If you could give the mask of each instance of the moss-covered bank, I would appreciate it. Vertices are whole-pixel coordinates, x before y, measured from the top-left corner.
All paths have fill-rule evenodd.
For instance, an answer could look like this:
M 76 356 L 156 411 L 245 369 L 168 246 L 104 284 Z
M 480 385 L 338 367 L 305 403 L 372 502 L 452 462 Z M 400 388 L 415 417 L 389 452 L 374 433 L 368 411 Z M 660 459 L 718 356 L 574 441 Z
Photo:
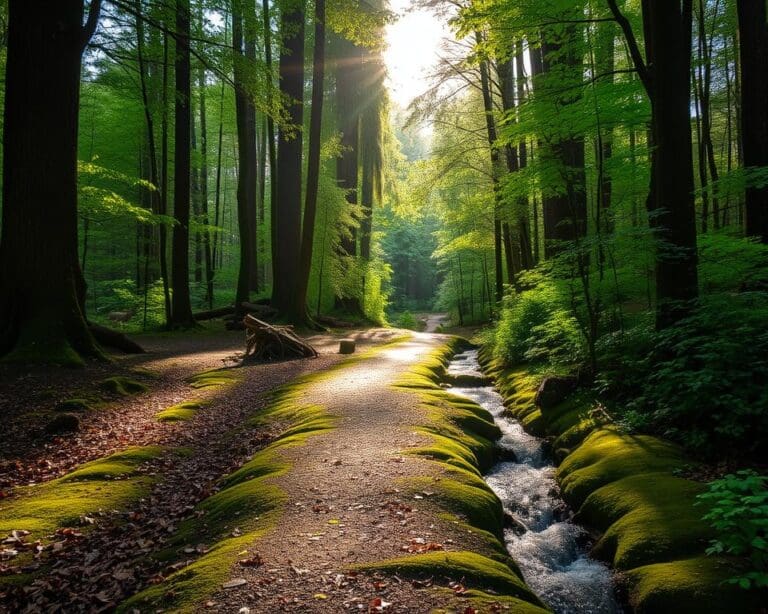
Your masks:
M 535 405 L 534 396 L 541 378 L 523 368 L 508 369 L 481 350 L 481 362 L 505 400 L 509 413 L 533 433 L 551 439 L 554 456 L 560 463 L 557 474 L 563 497 L 577 512 L 577 520 L 601 535 L 591 554 L 622 572 L 620 586 L 630 607 L 638 613 L 691 612 L 703 613 L 740 612 L 760 612 L 767 595 L 746 591 L 726 582 L 737 573 L 739 563 L 731 558 L 705 556 L 705 549 L 713 536 L 708 525 L 701 520 L 704 510 L 694 504 L 704 485 L 678 476 L 692 463 L 676 445 L 652 436 L 630 434 L 611 424 L 604 413 L 594 408 L 589 398 L 576 393 L 559 405 L 545 411 Z

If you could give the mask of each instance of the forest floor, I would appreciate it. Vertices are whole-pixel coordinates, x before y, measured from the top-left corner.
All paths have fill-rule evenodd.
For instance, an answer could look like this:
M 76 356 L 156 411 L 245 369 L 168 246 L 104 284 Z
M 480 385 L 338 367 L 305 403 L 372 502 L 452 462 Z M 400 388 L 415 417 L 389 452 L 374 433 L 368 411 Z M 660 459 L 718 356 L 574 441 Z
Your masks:
M 379 561 L 421 549 L 422 544 L 451 544 L 451 549 L 483 550 L 483 540 L 456 523 L 439 519 L 439 510 L 420 510 L 412 494 L 403 502 L 399 485 L 405 479 L 439 473 L 426 461 L 400 452 L 429 442 L 411 427 L 424 421 L 417 394 L 393 387 L 401 374 L 444 342 L 445 336 L 418 333 L 333 369 L 345 358 L 336 354 L 338 335 L 326 335 L 309 338 L 321 354 L 318 359 L 254 365 L 226 371 L 237 374 L 223 382 L 192 376 L 218 367 L 243 346 L 242 333 L 202 332 L 190 335 L 145 336 L 140 340 L 149 353 L 79 371 L 21 370 L 4 367 L 0 374 L 0 407 L 7 429 L 0 445 L 0 531 L 9 535 L 0 564 L 0 580 L 22 572 L 34 581 L 20 589 L 0 582 L 0 609 L 40 611 L 108 611 L 143 588 L 159 585 L 179 567 L 166 568 L 152 558 L 195 513 L 195 505 L 219 491 L 223 477 L 242 467 L 277 436 L 278 425 L 259 426 L 248 418 L 269 405 L 274 390 L 303 376 L 329 370 L 326 376 L 301 386 L 300 404 L 323 408 L 334 426 L 313 435 L 309 444 L 279 449 L 289 469 L 269 481 L 285 494 L 277 523 L 243 552 L 254 565 L 234 565 L 200 609 L 225 612 L 307 611 L 312 612 L 371 611 L 424 612 L 446 602 L 418 584 L 349 572 L 349 565 Z M 28 498 L 33 510 L 46 485 L 66 485 L 69 473 L 81 463 L 135 450 L 149 450 L 147 460 L 118 478 L 129 484 L 142 479 L 143 497 L 125 500 L 119 513 L 111 505 L 80 515 L 80 527 L 61 529 L 33 543 L 13 513 Z M 93 401 L 94 408 L 79 412 L 79 431 L 52 437 L 43 427 L 63 401 L 79 397 Z M 404 330 L 374 329 L 343 334 L 357 339 L 359 351 L 403 336 Z M 190 420 L 160 421 L 157 412 L 190 400 L 198 404 Z M 134 394 L 103 383 L 116 375 L 140 380 L 148 389 Z M 190 558 L 207 554 L 213 544 L 192 544 Z M 112 488 L 106 480 L 95 487 L 95 500 Z M 241 535 L 236 525 L 231 536 Z

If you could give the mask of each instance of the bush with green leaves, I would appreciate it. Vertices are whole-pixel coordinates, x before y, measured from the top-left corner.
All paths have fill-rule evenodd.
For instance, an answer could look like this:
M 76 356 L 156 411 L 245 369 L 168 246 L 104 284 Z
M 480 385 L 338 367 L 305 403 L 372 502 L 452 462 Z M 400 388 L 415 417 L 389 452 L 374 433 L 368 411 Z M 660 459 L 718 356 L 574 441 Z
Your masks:
M 745 572 L 730 579 L 729 582 L 737 584 L 744 589 L 768 587 L 768 476 L 759 475 L 754 470 L 743 470 L 710 483 L 708 491 L 698 496 L 700 505 L 707 505 L 710 509 L 702 518 L 711 524 L 717 535 L 707 550 L 707 554 L 728 554 L 745 558 L 750 564 Z
M 394 325 L 399 328 L 402 328 L 412 330 L 421 330 L 422 326 L 418 319 L 409 311 L 405 311 L 396 316 L 394 320 Z
M 496 330 L 494 342 L 496 353 L 508 364 L 523 362 L 549 362 L 558 365 L 579 363 L 584 357 L 584 343 L 577 322 L 568 308 L 566 300 L 556 282 L 542 276 L 536 285 L 519 293 L 507 296 Z

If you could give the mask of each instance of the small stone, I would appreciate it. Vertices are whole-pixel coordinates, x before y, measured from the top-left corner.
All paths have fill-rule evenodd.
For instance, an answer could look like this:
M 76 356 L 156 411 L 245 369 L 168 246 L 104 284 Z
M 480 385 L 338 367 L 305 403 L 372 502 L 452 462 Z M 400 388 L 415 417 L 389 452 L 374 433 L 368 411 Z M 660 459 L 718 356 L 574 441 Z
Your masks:
M 339 354 L 354 354 L 356 347 L 356 343 L 354 339 L 342 339 L 339 343 Z

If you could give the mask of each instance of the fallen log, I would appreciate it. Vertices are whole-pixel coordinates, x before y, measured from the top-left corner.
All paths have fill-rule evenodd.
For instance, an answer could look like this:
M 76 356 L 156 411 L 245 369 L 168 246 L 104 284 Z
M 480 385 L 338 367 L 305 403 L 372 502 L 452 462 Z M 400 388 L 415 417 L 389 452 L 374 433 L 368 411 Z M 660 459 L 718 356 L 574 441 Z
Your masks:
M 234 313 L 234 306 L 228 306 L 204 311 L 192 314 L 196 321 L 204 321 L 223 317 Z
M 89 330 L 96 341 L 101 345 L 121 350 L 125 353 L 130 354 L 136 354 L 145 353 L 145 350 L 135 342 L 123 334 L 119 332 L 97 324 L 89 323 Z
M 271 325 L 249 314 L 244 317 L 242 322 L 246 330 L 246 351 L 244 361 L 260 361 L 283 360 L 289 358 L 300 358 L 317 357 L 318 353 L 314 348 L 295 334 L 292 326 L 285 326 Z
M 319 315 L 314 318 L 317 323 L 321 324 L 335 328 L 353 328 L 356 326 L 355 323 L 343 320 L 338 319 L 330 316 Z

